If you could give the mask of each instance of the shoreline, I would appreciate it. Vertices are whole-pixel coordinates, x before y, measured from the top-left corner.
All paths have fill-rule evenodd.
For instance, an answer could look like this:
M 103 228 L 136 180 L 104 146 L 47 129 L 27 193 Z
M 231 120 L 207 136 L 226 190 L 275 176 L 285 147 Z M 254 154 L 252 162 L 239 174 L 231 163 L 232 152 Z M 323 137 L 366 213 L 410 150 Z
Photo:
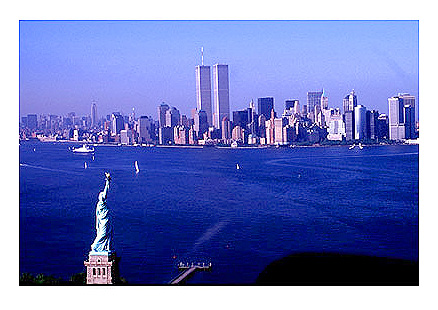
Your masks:
M 250 146 L 252 145 L 234 147 L 225 145 L 207 145 L 209 146 L 201 145 L 162 145 L 140 144 L 132 145 L 116 143 L 99 143 L 83 141 L 59 140 L 51 141 L 53 140 L 47 140 L 32 139 L 28 140 L 19 140 L 19 144 L 28 142 L 32 143 L 36 142 L 41 143 L 72 144 L 83 144 L 95 146 L 110 147 L 133 147 L 150 148 L 154 147 L 161 148 L 174 148 L 197 149 L 207 149 L 211 148 L 222 149 L 240 149 L 238 150 L 247 149 L 285 149 L 323 147 L 350 147 L 354 145 L 358 147 L 357 143 L 334 144 L 324 144 L 302 145 L 264 145 Z M 387 146 L 396 145 L 420 145 L 418 140 L 408 140 L 403 142 L 385 143 L 362 144 L 363 147 Z

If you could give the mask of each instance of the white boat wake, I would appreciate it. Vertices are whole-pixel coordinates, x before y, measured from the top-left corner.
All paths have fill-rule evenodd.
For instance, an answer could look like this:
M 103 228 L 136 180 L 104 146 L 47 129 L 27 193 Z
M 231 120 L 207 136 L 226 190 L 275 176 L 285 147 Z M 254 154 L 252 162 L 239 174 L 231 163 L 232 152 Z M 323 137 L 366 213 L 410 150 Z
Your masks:
M 228 223 L 229 222 L 224 220 L 217 223 L 213 226 L 206 230 L 204 234 L 199 238 L 197 240 L 194 244 L 193 248 L 192 248 L 191 252 L 195 251 L 197 248 L 208 241 L 222 229 L 228 224 Z
M 21 168 L 22 167 L 26 167 L 30 168 L 43 170 L 57 172 L 71 174 L 77 175 L 81 175 L 81 174 L 76 172 L 63 170 L 59 169 L 56 169 L 39 166 L 31 165 L 23 163 L 20 163 Z

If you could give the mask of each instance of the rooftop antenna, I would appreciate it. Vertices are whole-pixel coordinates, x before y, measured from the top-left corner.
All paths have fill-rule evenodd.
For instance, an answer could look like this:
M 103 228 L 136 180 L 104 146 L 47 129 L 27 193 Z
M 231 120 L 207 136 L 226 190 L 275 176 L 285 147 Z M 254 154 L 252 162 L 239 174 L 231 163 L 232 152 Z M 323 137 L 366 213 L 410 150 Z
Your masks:
M 203 51 L 203 47 L 201 47 L 201 65 L 204 66 L 204 60 Z

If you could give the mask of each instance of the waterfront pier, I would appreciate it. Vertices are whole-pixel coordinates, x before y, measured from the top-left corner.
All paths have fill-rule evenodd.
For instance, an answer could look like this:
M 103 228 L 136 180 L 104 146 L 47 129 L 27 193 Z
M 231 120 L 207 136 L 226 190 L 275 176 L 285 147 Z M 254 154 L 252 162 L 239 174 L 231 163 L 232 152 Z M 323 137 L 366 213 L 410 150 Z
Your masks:
M 182 271 L 178 276 L 168 283 L 171 284 L 179 284 L 183 283 L 196 271 L 204 271 L 211 270 L 212 263 L 207 264 L 203 263 L 193 264 L 186 263 L 188 264 L 183 264 L 181 261 L 179 265 L 178 264 L 178 269 Z

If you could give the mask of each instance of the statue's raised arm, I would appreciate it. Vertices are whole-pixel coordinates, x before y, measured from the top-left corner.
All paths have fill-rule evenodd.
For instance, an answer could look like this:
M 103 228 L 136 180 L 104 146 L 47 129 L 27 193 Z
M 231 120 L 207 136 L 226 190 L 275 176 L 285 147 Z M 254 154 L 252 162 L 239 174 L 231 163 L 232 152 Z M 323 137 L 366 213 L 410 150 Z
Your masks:
M 111 178 L 110 173 L 106 172 L 105 173 L 106 180 L 105 187 L 102 193 L 103 193 L 103 198 L 105 198 L 106 200 L 108 190 L 109 188 L 109 186 Z

